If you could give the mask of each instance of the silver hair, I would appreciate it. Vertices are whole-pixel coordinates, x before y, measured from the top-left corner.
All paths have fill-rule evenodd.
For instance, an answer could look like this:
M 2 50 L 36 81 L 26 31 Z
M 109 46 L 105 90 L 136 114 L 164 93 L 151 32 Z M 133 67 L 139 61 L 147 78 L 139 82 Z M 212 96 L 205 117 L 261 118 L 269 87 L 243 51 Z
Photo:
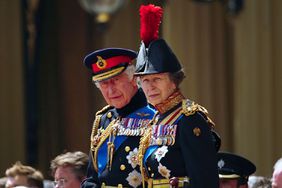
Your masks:
M 134 76 L 135 71 L 135 67 L 134 64 L 129 64 L 131 65 L 128 65 L 123 73 L 125 73 L 128 77 L 129 80 L 132 80 Z M 98 88 L 100 88 L 99 81 L 98 82 L 94 82 L 95 86 Z
M 282 169 L 282 158 L 281 158 L 278 160 L 277 161 L 274 166 L 274 170 L 277 170 Z

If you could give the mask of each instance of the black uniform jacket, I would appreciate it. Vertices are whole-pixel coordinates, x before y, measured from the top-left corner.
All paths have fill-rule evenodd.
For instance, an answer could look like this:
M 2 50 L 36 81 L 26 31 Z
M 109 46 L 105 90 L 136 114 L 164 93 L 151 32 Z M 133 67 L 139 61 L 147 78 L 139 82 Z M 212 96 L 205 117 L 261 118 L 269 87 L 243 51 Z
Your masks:
M 137 159 L 138 149 L 140 138 L 146 127 L 145 127 L 152 118 L 155 113 L 155 111 L 147 104 L 145 96 L 142 90 L 138 90 L 136 94 L 132 99 L 128 105 L 120 109 L 116 109 L 111 107 L 106 108 L 96 114 L 96 118 L 93 127 L 91 139 L 91 144 L 90 157 L 87 175 L 87 179 L 83 180 L 81 187 L 85 188 L 92 187 L 101 187 L 102 185 L 111 186 L 117 186 L 121 184 L 126 187 L 136 187 L 141 186 L 142 179 Z M 118 128 L 115 138 L 113 135 L 104 137 L 103 132 L 107 132 L 107 127 L 110 127 L 113 121 L 114 122 L 118 120 L 124 120 L 125 124 Z M 112 141 L 114 147 L 110 148 L 108 146 L 108 141 Z
M 170 179 L 174 177 L 187 177 L 189 183 L 185 183 L 185 187 L 194 188 L 218 188 L 218 174 L 216 158 L 216 151 L 211 130 L 212 128 L 210 119 L 206 116 L 207 112 L 203 107 L 187 99 L 182 98 L 180 93 L 176 93 L 167 103 L 156 107 L 160 112 L 156 124 L 153 125 L 149 135 L 147 131 L 147 141 L 145 138 L 142 144 L 147 148 L 139 148 L 143 153 L 144 157 L 142 166 L 144 166 L 144 174 L 143 175 L 150 179 Z

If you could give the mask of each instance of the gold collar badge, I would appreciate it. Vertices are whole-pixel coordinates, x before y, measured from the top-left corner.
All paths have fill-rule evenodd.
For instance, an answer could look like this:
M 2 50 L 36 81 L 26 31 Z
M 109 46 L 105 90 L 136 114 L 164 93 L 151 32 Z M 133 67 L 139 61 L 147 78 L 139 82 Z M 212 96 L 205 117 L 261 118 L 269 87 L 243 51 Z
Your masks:
M 106 59 L 105 61 L 101 56 L 97 56 L 97 60 L 98 59 L 96 63 L 98 68 L 101 69 L 105 69 L 107 65 Z

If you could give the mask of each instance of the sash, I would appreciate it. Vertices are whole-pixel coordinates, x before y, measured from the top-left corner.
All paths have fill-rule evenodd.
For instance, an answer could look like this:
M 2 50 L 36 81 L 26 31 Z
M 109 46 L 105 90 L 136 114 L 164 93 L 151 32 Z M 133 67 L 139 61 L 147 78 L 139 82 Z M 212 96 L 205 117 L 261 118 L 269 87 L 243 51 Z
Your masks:
M 104 170 L 107 165 L 107 148 L 108 150 L 107 144 L 109 140 L 108 138 L 107 138 L 103 145 L 100 147 L 98 151 L 98 158 L 97 162 L 98 168 L 98 175 L 102 175 L 101 174 Z M 125 141 L 127 137 L 125 136 L 117 136 L 114 141 L 114 145 L 116 150 L 120 147 L 121 144 Z M 99 156 L 103 156 L 101 157 L 99 157 Z

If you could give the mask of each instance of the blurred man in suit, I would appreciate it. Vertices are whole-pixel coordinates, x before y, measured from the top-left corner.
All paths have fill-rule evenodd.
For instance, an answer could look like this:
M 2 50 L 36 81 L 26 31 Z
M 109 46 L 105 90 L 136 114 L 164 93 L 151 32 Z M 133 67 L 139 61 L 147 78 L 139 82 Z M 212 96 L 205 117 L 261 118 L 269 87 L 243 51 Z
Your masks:
M 218 152 L 217 154 L 220 183 L 220 188 L 248 188 L 248 177 L 256 171 L 256 167 L 252 162 L 245 158 L 241 156 L 232 153 L 224 152 Z
M 275 163 L 272 177 L 272 188 L 282 188 L 282 158 L 281 158 Z

